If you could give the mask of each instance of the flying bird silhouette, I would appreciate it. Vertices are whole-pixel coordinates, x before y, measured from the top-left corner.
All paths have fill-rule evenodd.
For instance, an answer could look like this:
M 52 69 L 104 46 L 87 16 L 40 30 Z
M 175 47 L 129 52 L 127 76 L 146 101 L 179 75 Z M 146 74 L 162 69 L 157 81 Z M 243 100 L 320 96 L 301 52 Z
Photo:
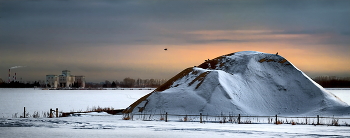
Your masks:
M 163 49 L 166 51 L 167 51 L 167 48 Z

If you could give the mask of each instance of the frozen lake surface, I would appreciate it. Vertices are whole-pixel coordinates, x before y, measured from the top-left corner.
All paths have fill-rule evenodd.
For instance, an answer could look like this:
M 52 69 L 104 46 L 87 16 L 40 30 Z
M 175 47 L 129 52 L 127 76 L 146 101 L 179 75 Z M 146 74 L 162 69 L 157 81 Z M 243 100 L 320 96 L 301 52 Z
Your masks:
M 347 103 L 349 106 L 350 104 L 350 88 L 345 88 L 347 89 L 327 89 L 328 91 L 332 93 L 338 97 L 343 101 Z
M 296 125 L 284 124 L 280 125 L 268 124 L 238 124 L 226 123 L 222 124 L 218 123 L 180 122 L 179 121 L 171 122 L 158 121 L 122 120 L 122 115 L 110 115 L 103 113 L 90 114 L 78 117 L 52 118 L 11 118 L 14 113 L 23 114 L 23 106 L 31 114 L 35 111 L 44 112 L 48 112 L 50 108 L 59 108 L 59 111 L 69 112 L 70 111 L 84 111 L 88 108 L 97 107 L 112 107 L 116 109 L 128 107 L 131 103 L 153 90 L 61 90 L 17 89 L 0 89 L 0 136 L 8 138 L 27 137 L 58 137 L 101 137 L 105 138 L 112 137 L 191 137 L 217 137 L 221 136 L 228 137 L 350 137 L 350 127 L 344 126 L 339 127 L 322 125 L 318 126 L 308 125 Z M 345 102 L 350 103 L 350 89 L 343 90 L 333 89 L 328 91 L 333 93 Z
M 112 107 L 115 109 L 123 109 L 127 107 L 135 101 L 141 97 L 153 91 L 151 90 L 45 90 L 29 88 L 19 89 L 0 89 L 0 117 L 12 117 L 13 114 L 18 113 L 23 113 L 23 107 L 26 107 L 26 111 L 31 114 L 35 111 L 42 112 L 47 112 L 51 109 L 59 108 L 59 111 L 67 112 L 74 111 L 85 111 L 94 107 L 98 107 L 98 106 L 103 108 L 108 107 Z
M 123 109 L 127 107 L 138 99 L 147 94 L 153 91 L 151 90 L 45 90 L 29 88 L 20 89 L 10 88 L 0 88 L 0 118 L 7 118 L 12 117 L 16 113 L 20 114 L 23 113 L 23 107 L 26 107 L 26 111 L 32 114 L 36 111 L 40 113 L 47 112 L 51 109 L 59 108 L 59 111 L 67 112 L 74 111 L 85 111 L 94 107 L 112 107 L 115 109 Z M 350 104 L 350 89 L 331 89 L 327 91 L 329 91 L 337 96 L 346 103 Z
M 350 127 L 325 126 L 301 125 L 295 125 L 285 124 L 281 125 L 267 124 L 236 124 L 226 123 L 222 124 L 218 123 L 207 123 L 203 124 L 196 122 L 175 122 L 153 121 L 134 121 L 122 120 L 120 115 L 115 116 L 98 116 L 72 117 L 53 119 L 46 118 L 36 119 L 21 119 L 7 120 L 8 124 L 14 125 L 11 127 L 0 127 L 0 136 L 8 138 L 16 138 L 20 137 L 24 138 L 43 137 L 59 138 L 66 137 L 80 137 L 84 138 L 88 137 L 97 138 L 122 137 L 141 138 L 155 138 L 166 137 L 173 138 L 186 137 L 190 138 L 197 137 L 205 138 L 222 137 L 298 137 L 350 137 Z M 0 124 L 5 121 L 0 120 Z

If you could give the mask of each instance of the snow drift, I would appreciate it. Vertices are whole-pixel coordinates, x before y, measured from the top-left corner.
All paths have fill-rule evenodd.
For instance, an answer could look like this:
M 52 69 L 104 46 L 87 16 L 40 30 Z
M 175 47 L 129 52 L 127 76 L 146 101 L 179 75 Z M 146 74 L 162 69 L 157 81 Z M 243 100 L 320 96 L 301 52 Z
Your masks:
M 350 110 L 348 105 L 313 81 L 309 77 L 280 55 L 263 53 L 252 51 L 243 51 L 221 56 L 211 60 L 207 60 L 203 63 L 196 67 L 191 67 L 184 70 L 159 87 L 153 92 L 146 95 L 135 102 L 126 109 L 123 113 L 160 113 L 167 112 L 170 114 L 198 114 L 200 113 L 212 115 L 217 115 L 222 113 L 227 114 L 266 115 L 273 115 L 277 114 L 288 115 L 303 115 L 348 114 Z

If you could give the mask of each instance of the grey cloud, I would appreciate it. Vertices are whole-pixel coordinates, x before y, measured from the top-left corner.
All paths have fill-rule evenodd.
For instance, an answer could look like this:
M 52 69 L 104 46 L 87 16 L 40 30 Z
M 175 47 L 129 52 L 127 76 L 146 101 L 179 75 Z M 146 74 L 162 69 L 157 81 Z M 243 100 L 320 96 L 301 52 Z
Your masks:
M 117 47 L 131 47 L 135 45 L 176 45 L 218 43 L 232 43 L 281 41 L 277 39 L 251 39 L 223 38 L 207 39 L 191 34 L 183 34 L 187 32 L 205 30 L 282 30 L 282 32 L 271 32 L 275 34 L 304 34 L 311 35 L 334 34 L 316 44 L 334 46 L 339 51 L 349 51 L 348 45 L 350 40 L 350 30 L 348 26 L 350 22 L 350 1 L 340 0 L 295 0 L 291 1 L 271 0 L 235 0 L 231 1 L 225 0 L 136 0 L 103 0 L 99 1 L 89 0 L 40 0 L 36 1 L 20 0 L 0 0 L 0 55 L 7 55 L 2 59 L 17 58 L 22 54 L 36 56 L 45 53 L 43 58 L 55 55 L 65 56 L 69 50 L 77 50 L 89 47 L 100 47 L 113 45 Z M 103 69 L 80 65 L 81 70 L 91 71 Z M 129 68 L 118 68 L 117 71 L 130 70 Z M 306 43 L 294 41 L 290 43 Z
M 186 42 L 190 43 L 199 44 L 207 44 L 228 43 L 241 43 L 256 42 L 260 42 L 267 41 L 267 40 L 260 39 L 256 39 L 252 40 L 254 39 L 249 40 L 245 39 L 233 39 L 235 38 L 229 39 L 207 39 L 193 38 L 189 38 Z
M 333 31 L 343 31 L 348 29 L 347 25 L 350 24 L 350 17 L 347 16 L 350 12 L 348 8 L 349 2 L 345 1 L 273 1 L 269 0 L 263 1 L 210 1 L 206 0 L 202 1 L 128 1 L 72 1 L 29 1 L 21 2 L 15 1 L 2 4 L 2 14 L 3 18 L 0 21 L 2 33 L 1 42 L 8 45 L 21 46 L 28 44 L 42 47 L 53 46 L 59 46 L 63 47 L 71 43 L 95 46 L 101 44 L 137 44 L 144 40 L 143 42 L 154 43 L 167 43 L 160 40 L 167 35 L 170 36 L 176 35 L 180 31 L 197 30 L 256 29 L 267 28 L 277 30 L 281 29 L 290 30 L 301 29 L 311 32 L 316 30 Z M 165 33 L 161 31 L 165 29 L 169 31 Z
M 350 36 L 350 31 L 346 32 L 348 31 L 343 31 L 339 33 L 342 35 L 349 36 Z

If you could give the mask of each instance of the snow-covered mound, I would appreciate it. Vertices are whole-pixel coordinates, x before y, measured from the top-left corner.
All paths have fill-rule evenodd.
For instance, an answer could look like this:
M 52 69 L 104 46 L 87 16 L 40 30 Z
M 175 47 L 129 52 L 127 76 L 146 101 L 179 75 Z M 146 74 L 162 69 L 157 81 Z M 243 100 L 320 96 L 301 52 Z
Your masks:
M 309 77 L 280 55 L 263 53 L 252 51 L 243 51 L 221 56 L 211 60 L 207 60 L 199 66 L 185 69 L 174 77 L 151 93 L 141 98 L 126 109 L 123 113 L 137 113 L 141 112 L 146 113 L 162 113 L 167 112 L 170 114 L 198 114 L 200 113 L 212 115 L 217 115 L 222 113 L 227 114 L 266 115 L 273 115 L 277 114 L 288 115 L 317 115 L 348 114 L 350 110 L 348 105 L 313 81 Z

